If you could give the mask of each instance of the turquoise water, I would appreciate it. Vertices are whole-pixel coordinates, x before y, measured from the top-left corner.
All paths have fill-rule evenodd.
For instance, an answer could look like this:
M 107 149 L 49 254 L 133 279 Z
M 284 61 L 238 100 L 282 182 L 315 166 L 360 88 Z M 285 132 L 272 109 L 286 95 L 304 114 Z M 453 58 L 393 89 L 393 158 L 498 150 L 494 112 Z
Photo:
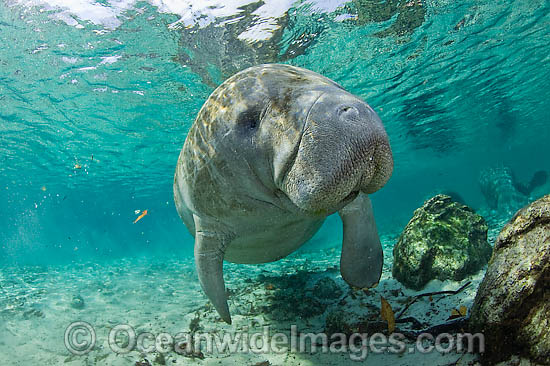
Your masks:
M 550 72 L 549 55 L 549 5 L 546 1 L 427 2 L 421 2 L 420 12 L 408 13 L 403 6 L 393 14 L 377 2 L 348 2 L 335 9 L 313 3 L 295 3 L 279 20 L 280 26 L 268 41 L 240 41 L 237 36 L 254 22 L 261 23 L 248 10 L 206 23 L 178 22 L 180 16 L 144 3 L 122 5 L 96 4 L 100 9 L 116 9 L 106 20 L 89 12 L 56 8 L 54 3 L 1 3 L 0 8 L 0 200 L 0 261 L 48 263 L 52 261 L 170 253 L 189 256 L 192 242 L 173 207 L 171 184 L 177 157 L 193 118 L 213 88 L 234 72 L 258 62 L 284 62 L 314 70 L 334 80 L 372 105 L 379 112 L 390 137 L 395 160 L 394 174 L 388 185 L 374 196 L 377 218 L 381 232 L 400 231 L 418 205 L 437 191 L 456 191 L 474 208 L 486 205 L 477 183 L 480 170 L 497 165 L 510 166 L 521 180 L 528 181 L 535 170 L 548 169 L 550 124 L 548 109 Z M 338 241 L 339 221 L 331 218 L 316 240 L 326 246 Z M 148 209 L 150 214 L 137 225 L 132 225 L 135 210 Z
M 536 171 L 549 172 L 550 140 L 550 4 L 544 0 L 492 1 L 340 1 L 226 2 L 115 1 L 13 0 L 0 2 L 0 261 L 1 319 L 9 319 L 20 305 L 24 314 L 39 309 L 48 319 L 80 292 L 97 312 L 114 303 L 101 299 L 93 305 L 96 285 L 105 291 L 125 293 L 121 302 L 131 302 L 136 309 L 145 309 L 146 304 L 135 299 L 157 290 L 177 295 L 179 277 L 189 282 L 194 295 L 204 303 L 192 266 L 193 239 L 178 217 L 173 201 L 172 184 L 177 157 L 197 112 L 215 87 L 232 74 L 254 64 L 278 62 L 307 68 L 327 76 L 368 102 L 379 114 L 388 132 L 396 165 L 390 182 L 373 196 L 377 224 L 385 247 L 389 250 L 415 210 L 429 197 L 447 191 L 488 218 L 493 234 L 518 208 L 550 191 L 548 181 L 542 181 L 517 200 L 495 208 L 480 187 L 480 175 L 495 167 L 507 168 L 517 185 L 528 184 Z M 341 246 L 342 232 L 340 219 L 333 215 L 304 249 L 322 258 Z M 181 301 L 159 295 L 156 306 Z M 292 268 L 292 258 L 279 268 L 273 263 L 272 271 Z M 108 284 L 119 274 L 127 286 Z M 134 225 L 139 210 L 149 214 Z M 120 310 L 111 310 L 113 319 L 126 314 Z M 180 307 L 182 314 L 198 304 Z M 63 324 L 78 318 L 67 316 Z

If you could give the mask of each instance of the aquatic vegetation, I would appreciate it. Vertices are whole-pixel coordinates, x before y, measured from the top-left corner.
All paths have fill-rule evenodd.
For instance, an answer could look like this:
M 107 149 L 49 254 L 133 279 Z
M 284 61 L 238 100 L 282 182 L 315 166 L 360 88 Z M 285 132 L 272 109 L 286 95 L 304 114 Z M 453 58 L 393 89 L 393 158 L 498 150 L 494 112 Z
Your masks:
M 259 314 L 263 314 L 272 319 L 278 321 L 289 321 L 293 319 L 307 319 L 324 313 L 327 308 L 327 303 L 334 303 L 341 296 L 343 292 L 340 288 L 332 279 L 325 277 L 318 280 L 310 291 L 303 291 L 307 289 L 310 281 L 317 277 L 315 272 L 303 271 L 299 271 L 298 273 L 286 276 L 274 277 L 276 276 L 260 276 L 259 280 L 273 286 L 269 290 L 269 295 L 266 301 L 255 304 L 250 315 Z M 326 297 L 328 291 L 333 291 L 330 295 Z
M 379 332 L 387 328 L 387 323 L 379 321 L 375 322 L 372 316 L 369 320 L 365 317 L 358 317 L 356 313 L 335 310 L 327 314 L 326 318 L 324 331 L 329 335 L 336 334 L 344 334 L 349 337 L 353 334 L 358 333 L 364 333 L 371 334 Z
M 324 277 L 317 281 L 312 289 L 313 294 L 321 301 L 332 300 L 340 298 L 344 292 L 342 290 L 334 280 L 329 277 Z

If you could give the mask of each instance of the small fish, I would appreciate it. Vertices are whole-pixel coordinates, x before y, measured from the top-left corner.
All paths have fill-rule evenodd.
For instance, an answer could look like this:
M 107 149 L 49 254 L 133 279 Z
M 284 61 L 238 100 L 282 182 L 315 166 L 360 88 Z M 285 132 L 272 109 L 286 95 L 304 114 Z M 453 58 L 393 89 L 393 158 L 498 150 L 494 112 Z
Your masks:
M 148 210 L 144 210 L 136 219 L 133 223 L 135 224 L 139 221 L 145 216 L 148 214 Z

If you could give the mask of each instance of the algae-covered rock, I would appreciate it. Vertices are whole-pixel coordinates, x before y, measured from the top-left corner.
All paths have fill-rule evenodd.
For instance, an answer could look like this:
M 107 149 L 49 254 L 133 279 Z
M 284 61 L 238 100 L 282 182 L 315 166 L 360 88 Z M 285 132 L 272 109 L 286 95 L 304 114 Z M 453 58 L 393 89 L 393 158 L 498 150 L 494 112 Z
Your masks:
M 420 289 L 428 282 L 433 279 L 445 280 L 450 279 L 458 281 L 478 271 L 488 262 L 492 250 L 487 241 L 487 235 L 488 227 L 484 219 L 467 206 L 452 201 L 449 196 L 438 195 L 425 202 L 424 206 L 416 210 L 413 217 L 405 228 L 393 250 L 394 257 L 393 276 L 406 286 L 415 289 Z
M 503 229 L 496 241 L 493 255 L 490 261 L 486 275 L 479 288 L 471 312 L 470 325 L 471 331 L 484 333 L 485 338 L 485 350 L 484 357 L 487 364 L 492 364 L 507 359 L 513 355 L 521 355 L 543 364 L 550 364 L 550 194 L 519 211 Z

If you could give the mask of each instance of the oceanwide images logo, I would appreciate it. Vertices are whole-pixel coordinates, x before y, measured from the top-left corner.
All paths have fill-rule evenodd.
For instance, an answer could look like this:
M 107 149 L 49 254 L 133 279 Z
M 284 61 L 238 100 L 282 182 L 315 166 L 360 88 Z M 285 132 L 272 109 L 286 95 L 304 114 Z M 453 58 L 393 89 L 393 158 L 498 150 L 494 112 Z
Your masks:
M 113 327 L 108 334 L 107 341 L 110 348 L 114 353 L 125 354 L 135 350 L 144 353 L 158 352 L 162 353 L 175 352 L 182 355 L 202 358 L 204 354 L 247 353 L 267 354 L 272 353 L 284 354 L 289 352 L 308 353 L 348 353 L 351 360 L 364 361 L 369 353 L 428 353 L 432 352 L 447 353 L 454 352 L 465 353 L 484 352 L 484 337 L 481 333 L 473 334 L 466 333 L 456 334 L 442 333 L 436 336 L 429 333 L 419 333 L 413 341 L 400 333 L 385 334 L 381 333 L 368 334 L 356 333 L 349 335 L 342 333 L 300 333 L 296 326 L 292 325 L 289 333 L 281 332 L 272 332 L 270 327 L 266 326 L 259 332 L 251 332 L 246 328 L 239 331 L 203 333 L 197 332 L 181 332 L 176 334 L 143 332 L 137 333 L 131 325 L 120 324 Z M 69 324 L 66 330 L 64 339 L 66 348 L 74 355 L 85 355 L 93 351 L 97 341 L 95 329 L 88 323 L 80 321 Z

